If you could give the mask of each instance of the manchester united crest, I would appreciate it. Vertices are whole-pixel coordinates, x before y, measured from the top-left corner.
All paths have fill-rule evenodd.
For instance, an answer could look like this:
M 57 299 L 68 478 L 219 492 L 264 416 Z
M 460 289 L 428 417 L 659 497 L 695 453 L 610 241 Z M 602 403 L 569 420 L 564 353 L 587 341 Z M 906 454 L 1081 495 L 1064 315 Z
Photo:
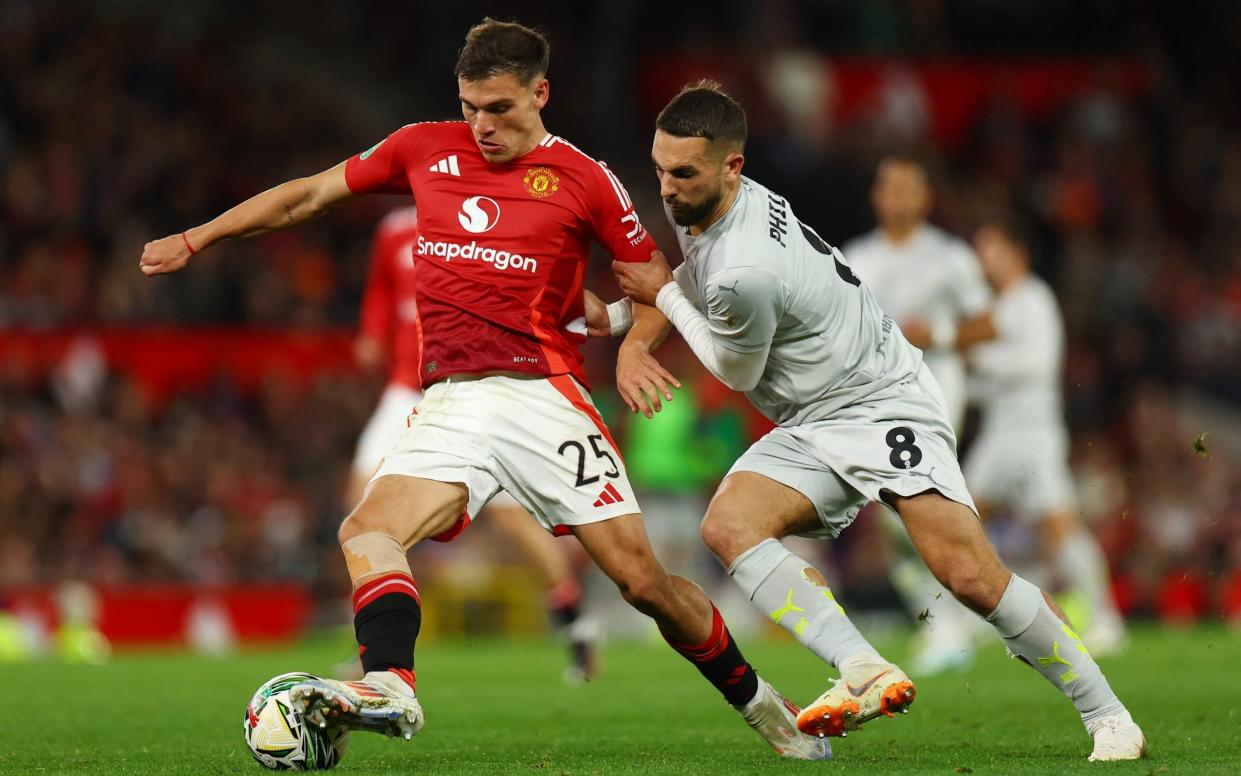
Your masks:
M 543 167 L 537 167 L 529 169 L 523 179 L 525 190 L 532 196 L 536 198 L 546 198 L 558 191 L 560 179 L 550 169 Z

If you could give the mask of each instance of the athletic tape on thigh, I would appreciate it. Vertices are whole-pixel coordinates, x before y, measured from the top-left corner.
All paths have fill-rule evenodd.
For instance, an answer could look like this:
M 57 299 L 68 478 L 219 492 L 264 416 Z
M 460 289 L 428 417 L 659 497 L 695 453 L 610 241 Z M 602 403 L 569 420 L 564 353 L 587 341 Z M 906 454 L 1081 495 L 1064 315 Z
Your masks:
M 368 577 L 396 572 L 407 575 L 411 574 L 404 546 L 393 537 L 377 532 L 367 532 L 351 538 L 342 544 L 348 570 L 351 578 L 355 584 Z

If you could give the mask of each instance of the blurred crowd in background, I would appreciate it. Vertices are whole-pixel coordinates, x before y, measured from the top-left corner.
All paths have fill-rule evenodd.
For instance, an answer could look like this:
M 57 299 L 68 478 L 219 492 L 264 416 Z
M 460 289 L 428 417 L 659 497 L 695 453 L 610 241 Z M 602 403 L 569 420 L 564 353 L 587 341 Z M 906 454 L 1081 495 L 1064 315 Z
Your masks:
M 788 197 L 803 220 L 836 245 L 872 227 L 868 191 L 878 159 L 895 150 L 926 163 L 938 195 L 934 221 L 961 236 L 998 207 L 1033 224 L 1035 269 L 1056 289 L 1068 324 L 1066 401 L 1081 508 L 1112 560 L 1118 597 L 1126 613 L 1182 620 L 1241 616 L 1241 107 L 1232 88 L 1241 74 L 1241 10 L 1227 5 L 1167 3 L 848 2 L 698 3 L 510 4 L 503 15 L 544 25 L 553 45 L 548 127 L 617 168 L 664 250 L 674 250 L 646 158 L 653 112 L 667 96 L 666 78 L 719 77 L 749 109 L 752 126 L 746 173 Z M 411 120 L 452 118 L 457 105 L 451 67 L 464 31 L 491 8 L 468 1 L 443 10 L 386 2 L 324 3 L 322 12 L 291 18 L 284 3 L 174 9 L 152 2 L 79 2 L 0 4 L 0 333 L 105 327 L 236 326 L 347 328 L 356 324 L 372 228 L 396 201 L 379 198 L 349 206 L 306 228 L 216 248 L 178 276 L 149 280 L 136 270 L 143 242 L 202 222 L 262 188 L 333 165 Z M 107 369 L 83 391 L 77 362 L 48 372 L 0 361 L 0 587 L 78 577 L 91 582 L 297 580 L 337 594 L 343 572 L 334 539 L 352 447 L 382 384 L 382 375 L 332 371 L 304 386 L 270 376 L 253 392 L 222 379 L 153 403 L 125 373 Z M 690 387 L 658 424 L 627 418 L 611 387 L 613 343 L 589 344 L 597 401 L 617 429 L 654 523 L 663 494 L 702 503 L 737 454 L 766 428 L 743 401 L 706 377 L 687 350 L 671 343 L 662 356 Z M 962 126 L 945 133 L 916 74 L 918 63 L 954 60 L 984 68 L 1007 57 L 1051 68 L 1066 60 L 1088 63 L 1086 84 L 1034 116 L 998 84 Z M 885 603 L 882 569 L 866 560 L 881 551 L 865 518 L 834 550 L 842 597 Z M 846 121 L 833 107 L 835 57 L 879 68 L 884 82 Z M 616 295 L 605 261 L 597 261 L 588 286 Z M 692 506 L 677 513 L 680 537 L 696 535 Z

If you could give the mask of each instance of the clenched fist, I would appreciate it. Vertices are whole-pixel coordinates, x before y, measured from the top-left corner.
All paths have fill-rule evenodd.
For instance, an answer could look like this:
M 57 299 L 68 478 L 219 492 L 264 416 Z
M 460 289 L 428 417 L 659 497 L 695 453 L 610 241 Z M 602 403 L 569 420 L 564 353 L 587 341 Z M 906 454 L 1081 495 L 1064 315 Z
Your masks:
M 147 276 L 172 273 L 184 269 L 193 253 L 183 232 L 145 243 L 140 262 L 140 270 Z

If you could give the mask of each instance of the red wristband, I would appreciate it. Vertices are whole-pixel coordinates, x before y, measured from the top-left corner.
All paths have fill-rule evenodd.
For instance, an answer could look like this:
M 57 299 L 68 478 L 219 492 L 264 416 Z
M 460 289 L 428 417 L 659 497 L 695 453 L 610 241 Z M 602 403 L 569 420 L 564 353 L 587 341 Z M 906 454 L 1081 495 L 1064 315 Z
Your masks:
M 181 235 L 186 246 L 189 251 L 191 256 L 195 255 L 196 253 L 195 249 L 191 245 L 185 232 L 183 231 Z

